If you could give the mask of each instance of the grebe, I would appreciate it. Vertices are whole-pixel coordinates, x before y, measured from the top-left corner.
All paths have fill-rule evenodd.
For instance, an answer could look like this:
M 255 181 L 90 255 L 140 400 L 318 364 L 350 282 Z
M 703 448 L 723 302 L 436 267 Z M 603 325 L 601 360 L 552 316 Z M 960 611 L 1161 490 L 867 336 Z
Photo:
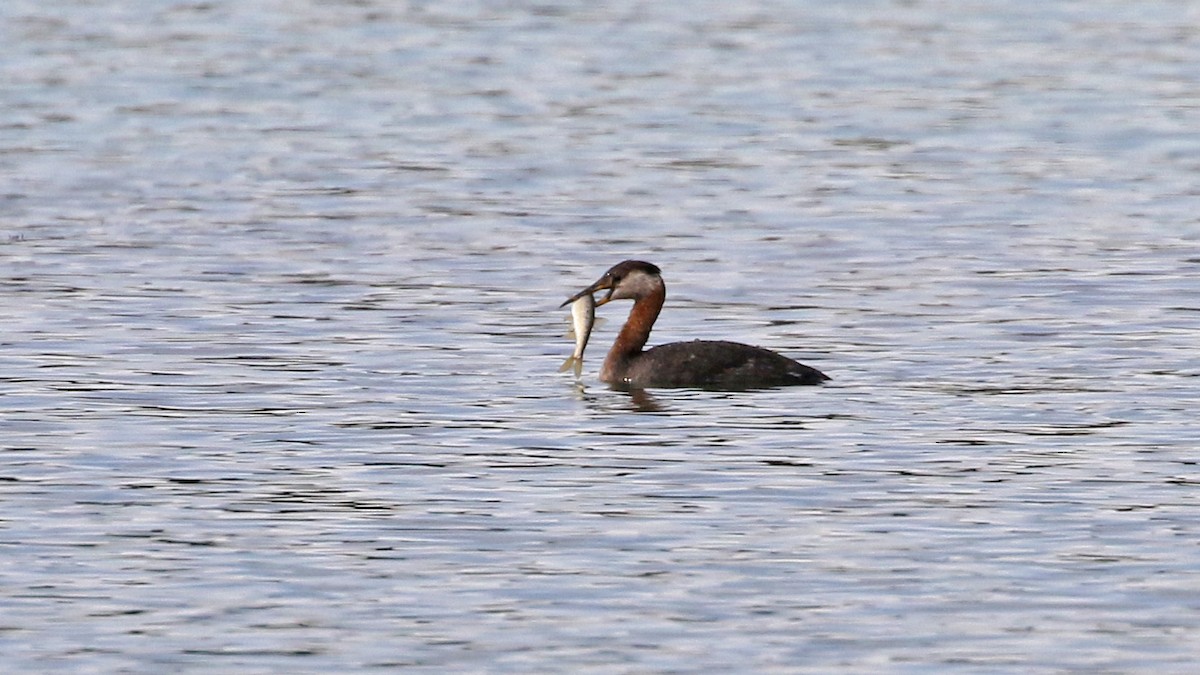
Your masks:
M 611 385 L 635 389 L 650 388 L 690 387 L 737 390 L 792 385 L 814 385 L 830 379 L 818 370 L 766 349 L 734 342 L 701 340 L 664 344 L 642 351 L 665 300 L 665 287 L 659 267 L 643 261 L 627 260 L 609 269 L 599 280 L 568 299 L 563 306 L 605 288 L 609 292 L 594 304 L 600 306 L 617 299 L 632 299 L 635 305 L 601 366 L 600 380 Z

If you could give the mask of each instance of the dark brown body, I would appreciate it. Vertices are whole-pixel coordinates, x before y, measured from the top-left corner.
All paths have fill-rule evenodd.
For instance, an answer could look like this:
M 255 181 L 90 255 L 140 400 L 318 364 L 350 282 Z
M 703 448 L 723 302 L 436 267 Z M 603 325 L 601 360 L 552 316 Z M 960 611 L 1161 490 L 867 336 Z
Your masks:
M 611 350 L 601 374 L 601 380 L 614 385 L 635 388 L 657 388 L 690 387 L 736 390 L 794 385 L 814 385 L 830 379 L 820 371 L 770 350 L 735 342 L 697 340 L 666 344 L 633 354 L 621 354 Z

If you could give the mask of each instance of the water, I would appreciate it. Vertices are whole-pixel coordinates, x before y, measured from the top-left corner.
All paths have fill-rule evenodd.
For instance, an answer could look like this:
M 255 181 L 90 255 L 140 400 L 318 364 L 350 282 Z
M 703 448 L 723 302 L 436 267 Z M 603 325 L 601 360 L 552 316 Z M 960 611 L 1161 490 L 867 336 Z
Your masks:
M 1196 449 L 1200 162 L 1200 14 L 1177 3 L 605 3 L 10 2 L 0 7 L 4 104 L 0 109 L 0 317 L 0 500 L 0 661 L 9 672 L 298 672 L 380 669 L 512 672 L 1193 672 L 1200 655 L 1200 508 Z M 626 307 L 605 306 L 579 383 L 556 370 L 571 348 L 563 299 L 627 256 L 663 266 L 670 295 L 652 342 L 706 336 L 772 347 L 831 374 L 829 386 L 734 394 L 665 390 L 634 397 L 599 385 L 595 371 Z

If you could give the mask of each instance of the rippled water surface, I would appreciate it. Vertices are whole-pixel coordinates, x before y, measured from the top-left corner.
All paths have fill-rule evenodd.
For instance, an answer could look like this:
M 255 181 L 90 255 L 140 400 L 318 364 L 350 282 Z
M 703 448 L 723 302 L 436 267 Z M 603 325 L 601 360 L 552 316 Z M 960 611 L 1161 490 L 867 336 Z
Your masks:
M 0 661 L 9 672 L 325 672 L 402 667 L 431 672 L 1194 672 L 1200 657 L 1200 478 L 1196 336 L 1200 321 L 1200 15 L 1187 3 L 1058 2 L 443 3 L 5 1 L 0 7 L 0 215 L 0 501 Z M 661 389 L 633 396 L 599 384 L 596 369 L 628 305 L 605 305 L 580 381 L 556 371 L 571 349 L 562 299 L 631 256 L 662 266 L 670 296 L 651 342 L 707 337 L 755 342 L 830 373 L 829 386 L 737 393 Z

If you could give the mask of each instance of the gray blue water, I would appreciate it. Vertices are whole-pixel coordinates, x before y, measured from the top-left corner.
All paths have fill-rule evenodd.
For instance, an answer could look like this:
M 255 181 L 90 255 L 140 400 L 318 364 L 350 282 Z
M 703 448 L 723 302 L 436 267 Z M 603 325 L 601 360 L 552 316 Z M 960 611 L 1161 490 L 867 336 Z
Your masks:
M 6 0 L 0 21 L 0 666 L 8 672 L 643 672 L 1194 672 L 1200 663 L 1200 372 L 1195 349 L 1200 319 L 1200 10 L 1188 3 L 1070 2 L 358 2 Z M 832 375 L 829 386 L 740 393 L 659 390 L 636 396 L 607 389 L 595 375 L 628 305 L 605 305 L 580 381 L 556 371 L 571 349 L 562 300 L 626 257 L 662 266 L 669 297 L 651 343 L 705 337 L 761 344 Z

